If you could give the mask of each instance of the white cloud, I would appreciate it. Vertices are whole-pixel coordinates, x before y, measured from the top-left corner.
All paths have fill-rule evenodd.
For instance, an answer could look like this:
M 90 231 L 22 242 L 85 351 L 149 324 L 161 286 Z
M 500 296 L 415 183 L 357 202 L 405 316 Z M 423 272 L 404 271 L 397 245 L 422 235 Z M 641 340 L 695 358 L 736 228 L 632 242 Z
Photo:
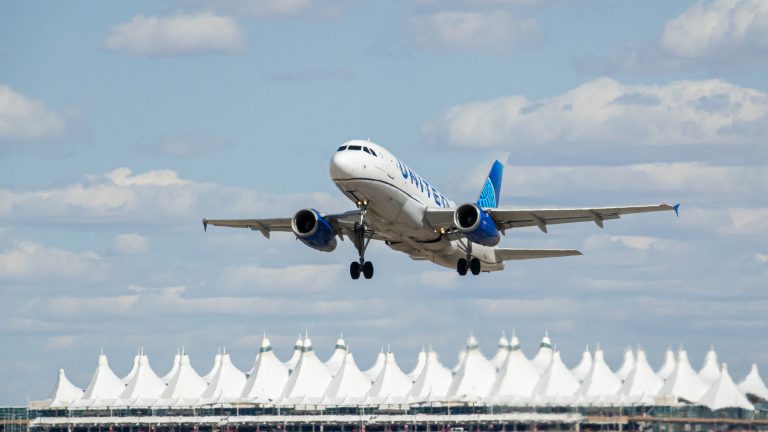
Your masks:
M 678 56 L 692 58 L 732 56 L 736 53 L 745 52 L 768 53 L 768 2 L 761 0 L 715 0 L 706 2 L 700 1 L 672 20 L 666 23 L 662 37 L 662 44 L 665 49 Z
M 201 53 L 232 53 L 242 50 L 245 44 L 242 32 L 235 20 L 230 17 L 217 15 L 211 12 L 202 12 L 197 14 L 166 16 L 149 16 L 137 15 L 132 21 L 115 26 L 110 32 L 104 44 L 109 49 L 142 55 L 168 56 Z
M 313 0 L 260 0 L 256 1 L 250 0 L 185 0 L 187 2 L 227 12 L 236 15 L 257 18 L 284 16 L 293 16 L 302 14 L 310 10 L 315 3 Z
M 417 46 L 428 49 L 489 52 L 494 53 L 505 53 L 521 45 L 535 40 L 540 36 L 541 31 L 537 21 L 531 18 L 519 18 L 505 11 L 475 12 L 444 11 L 428 15 L 412 18 L 411 25 Z
M 0 142 L 7 141 L 24 141 L 46 139 L 59 137 L 65 133 L 67 126 L 66 116 L 49 109 L 43 102 L 29 98 L 21 93 L 17 93 L 7 85 L 0 83 Z
M 764 254 L 758 253 L 759 254 L 755 254 L 755 261 L 759 263 L 768 263 L 768 254 Z
M 66 250 L 50 247 L 27 241 L 20 241 L 15 243 L 12 249 L 0 252 L 0 278 L 23 281 L 34 281 L 63 279 L 74 280 L 92 280 L 100 278 L 105 274 L 107 267 L 100 256 L 92 252 L 78 253 Z
M 149 240 L 145 237 L 135 233 L 128 233 L 115 236 L 112 247 L 115 252 L 122 255 L 138 255 L 146 253 L 149 248 Z
M 299 265 L 275 268 L 268 268 L 250 264 L 227 267 L 223 272 L 220 281 L 225 289 L 242 289 L 246 291 L 261 288 L 266 288 L 270 290 L 295 289 L 302 291 L 325 291 L 338 281 L 343 269 L 341 265 Z
M 768 95 L 760 91 L 728 83 L 720 80 L 678 81 L 660 85 L 622 84 L 610 78 L 600 78 L 583 84 L 561 95 L 538 100 L 530 100 L 521 95 L 509 96 L 457 105 L 449 109 L 436 121 L 424 126 L 422 131 L 428 140 L 437 144 L 458 147 L 496 147 L 507 148 L 524 145 L 575 143 L 619 146 L 627 143 L 645 145 L 738 144 L 759 142 L 768 131 Z

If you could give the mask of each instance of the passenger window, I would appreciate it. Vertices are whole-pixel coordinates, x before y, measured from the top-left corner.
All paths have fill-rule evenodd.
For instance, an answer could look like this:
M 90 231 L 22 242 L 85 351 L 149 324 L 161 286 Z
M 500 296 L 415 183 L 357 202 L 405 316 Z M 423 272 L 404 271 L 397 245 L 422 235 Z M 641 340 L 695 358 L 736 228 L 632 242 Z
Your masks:
M 348 145 L 348 150 L 353 150 L 360 151 L 362 150 L 362 146 L 358 145 L 350 145 L 349 147 Z
M 337 152 L 339 152 L 344 150 L 348 147 L 345 145 L 340 146 L 337 150 Z

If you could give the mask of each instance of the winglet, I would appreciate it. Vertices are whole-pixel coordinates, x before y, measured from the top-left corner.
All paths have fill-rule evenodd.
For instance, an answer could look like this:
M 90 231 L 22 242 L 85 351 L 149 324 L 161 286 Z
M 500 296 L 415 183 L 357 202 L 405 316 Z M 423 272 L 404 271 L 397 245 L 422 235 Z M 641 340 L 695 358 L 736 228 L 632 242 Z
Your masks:
M 679 211 L 680 203 L 678 203 L 673 206 L 673 210 L 674 210 L 677 217 L 679 217 Z
M 207 231 L 208 220 L 204 218 L 203 221 L 204 231 Z

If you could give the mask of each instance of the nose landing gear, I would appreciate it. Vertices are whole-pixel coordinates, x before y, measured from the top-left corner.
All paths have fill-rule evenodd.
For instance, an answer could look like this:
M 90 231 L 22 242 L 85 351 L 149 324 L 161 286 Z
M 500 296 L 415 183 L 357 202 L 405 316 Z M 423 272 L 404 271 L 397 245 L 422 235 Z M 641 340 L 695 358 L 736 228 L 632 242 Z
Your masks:
M 365 252 L 371 239 L 374 235 L 374 231 L 367 228 L 364 219 L 365 211 L 366 213 L 365 204 L 361 208 L 360 222 L 355 222 L 353 229 L 352 241 L 358 252 L 359 257 L 358 261 L 355 261 L 350 264 L 350 275 L 353 280 L 359 279 L 361 272 L 365 279 L 371 279 L 374 274 L 374 267 L 371 261 L 365 261 Z

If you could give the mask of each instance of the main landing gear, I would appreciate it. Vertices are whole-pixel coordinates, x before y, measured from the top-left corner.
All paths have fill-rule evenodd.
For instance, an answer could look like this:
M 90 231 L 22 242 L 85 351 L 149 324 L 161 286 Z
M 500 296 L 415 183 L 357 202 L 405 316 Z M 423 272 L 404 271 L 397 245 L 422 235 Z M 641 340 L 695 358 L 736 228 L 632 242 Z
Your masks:
M 467 241 L 467 246 L 466 250 L 467 254 L 466 258 L 460 258 L 457 262 L 457 271 L 459 275 L 464 276 L 466 275 L 469 269 L 473 275 L 479 275 L 481 268 L 481 264 L 479 259 L 471 256 L 472 248 L 472 243 L 469 241 Z
M 366 210 L 364 204 L 361 208 L 360 222 L 355 222 L 353 230 L 352 240 L 354 245 L 358 252 L 359 257 L 358 261 L 355 261 L 350 264 L 350 275 L 353 280 L 358 280 L 362 272 L 365 279 L 372 279 L 374 272 L 374 268 L 372 262 L 365 260 L 365 252 L 375 231 L 367 229 L 364 219 Z

